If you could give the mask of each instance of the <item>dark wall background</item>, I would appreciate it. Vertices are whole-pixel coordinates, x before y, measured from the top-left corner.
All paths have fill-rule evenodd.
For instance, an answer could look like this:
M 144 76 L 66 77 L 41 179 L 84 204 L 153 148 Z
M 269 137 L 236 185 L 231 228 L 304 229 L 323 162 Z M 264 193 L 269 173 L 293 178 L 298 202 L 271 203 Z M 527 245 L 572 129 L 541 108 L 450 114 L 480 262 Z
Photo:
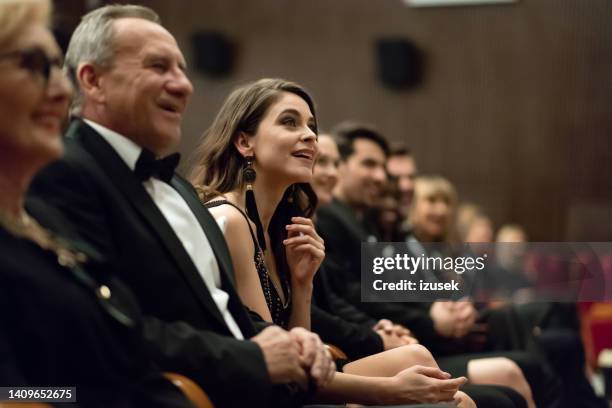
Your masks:
M 443 174 L 456 184 L 462 199 L 482 204 L 497 224 L 514 221 L 526 226 L 532 240 L 612 240 L 612 23 L 612 2 L 608 0 L 523 0 L 513 5 L 480 6 L 412 9 L 397 0 L 152 0 L 135 2 L 151 6 L 161 15 L 165 26 L 175 35 L 189 61 L 191 57 L 190 35 L 199 29 L 224 31 L 237 46 L 235 70 L 225 79 L 213 79 L 192 71 L 191 75 L 196 91 L 186 118 L 181 150 L 188 155 L 234 85 L 265 76 L 280 76 L 300 82 L 309 89 L 317 100 L 319 119 L 325 129 L 344 119 L 358 119 L 375 124 L 391 140 L 407 142 L 414 150 L 421 172 Z M 375 39 L 388 36 L 400 36 L 414 41 L 425 54 L 426 66 L 424 82 L 413 90 L 395 91 L 384 88 L 376 78 Z M 74 13 L 84 2 L 66 0 L 55 3 L 60 14 Z

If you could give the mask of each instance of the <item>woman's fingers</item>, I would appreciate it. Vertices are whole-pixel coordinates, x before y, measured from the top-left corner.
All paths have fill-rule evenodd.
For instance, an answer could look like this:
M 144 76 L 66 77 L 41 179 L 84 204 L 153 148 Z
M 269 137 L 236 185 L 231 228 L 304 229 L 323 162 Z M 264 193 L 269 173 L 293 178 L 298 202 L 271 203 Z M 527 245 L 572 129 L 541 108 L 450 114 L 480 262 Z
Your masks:
M 314 224 L 312 221 L 312 219 L 304 217 L 292 217 L 291 220 L 293 223 L 298 224 L 310 225 L 311 226 L 314 228 Z
M 308 235 L 311 236 L 320 242 L 324 242 L 322 238 L 317 234 L 313 226 L 309 225 L 299 224 L 292 224 L 285 226 L 290 235 L 299 235 L 300 232 L 304 235 Z
M 323 250 L 316 248 L 313 246 L 309 244 L 304 244 L 292 248 L 294 251 L 299 252 L 309 252 L 317 259 L 321 259 L 321 260 L 325 257 L 325 253 Z
M 296 236 L 283 240 L 283 244 L 286 246 L 293 246 L 306 244 L 310 244 L 319 249 L 324 250 L 325 248 L 323 242 L 317 240 L 313 237 L 309 235 L 302 235 L 300 236 Z

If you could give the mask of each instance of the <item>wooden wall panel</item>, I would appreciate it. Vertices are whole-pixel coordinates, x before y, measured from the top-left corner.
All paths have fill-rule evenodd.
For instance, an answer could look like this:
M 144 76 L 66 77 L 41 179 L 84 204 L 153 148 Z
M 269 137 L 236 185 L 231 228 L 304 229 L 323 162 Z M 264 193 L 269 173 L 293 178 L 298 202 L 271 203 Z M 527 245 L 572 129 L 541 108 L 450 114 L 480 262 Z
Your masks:
M 612 240 L 612 229 L 593 225 L 609 210 L 612 199 L 612 37 L 612 2 L 608 0 L 523 0 L 513 5 L 410 9 L 399 0 L 189 0 L 173 1 L 152 0 L 140 2 L 150 5 L 160 13 L 166 26 L 174 33 L 188 58 L 191 52 L 189 35 L 200 28 L 223 31 L 238 44 L 237 68 L 231 77 L 216 81 L 192 71 L 196 92 L 186 118 L 182 151 L 189 153 L 230 90 L 237 84 L 265 76 L 283 76 L 306 85 L 316 98 L 323 128 L 331 127 L 340 120 L 351 118 L 374 123 L 392 140 L 404 140 L 413 147 L 422 172 L 443 174 L 456 183 L 462 198 L 483 204 L 498 224 L 511 221 L 525 224 L 533 240 L 589 239 L 590 226 L 597 230 L 597 238 Z M 414 40 L 426 54 L 426 81 L 416 89 L 398 92 L 386 89 L 377 82 L 373 47 L 376 37 L 399 36 Z M 595 212 L 588 212 L 594 201 L 599 203 Z

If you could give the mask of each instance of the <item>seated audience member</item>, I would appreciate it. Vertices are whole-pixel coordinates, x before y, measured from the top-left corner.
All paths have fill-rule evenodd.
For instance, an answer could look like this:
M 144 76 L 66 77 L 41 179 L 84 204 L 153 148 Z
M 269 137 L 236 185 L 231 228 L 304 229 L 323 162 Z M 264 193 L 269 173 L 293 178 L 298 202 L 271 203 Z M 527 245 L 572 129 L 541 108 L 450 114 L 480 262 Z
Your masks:
M 333 193 L 338 180 L 338 167 L 340 163 L 340 157 L 336 143 L 331 136 L 323 134 L 318 137 L 318 147 L 319 153 L 313 169 L 312 187 L 317 195 L 319 207 L 329 204 L 333 198 Z M 361 321 L 366 321 L 371 318 L 335 294 L 326 279 L 327 274 L 322 271 L 316 274 L 313 298 L 317 304 L 323 308 L 340 316 L 346 315 L 346 309 L 352 309 L 349 314 L 352 318 L 356 313 L 365 316 Z M 494 406 L 499 407 L 508 405 L 521 406 L 527 406 L 522 397 L 511 390 L 500 387 L 494 389 L 490 386 L 486 387 L 471 385 L 464 387 L 464 391 L 474 399 L 480 407 Z M 393 344 L 402 339 L 407 339 L 411 342 L 416 341 L 409 330 L 386 319 L 381 319 L 373 328 L 385 339 L 385 344 L 389 343 Z M 406 175 L 415 173 L 414 161 L 411 157 L 409 161 L 400 160 L 393 169 L 399 174 L 404 174 L 408 181 L 413 181 L 413 178 Z M 403 183 L 413 189 L 413 184 Z M 407 151 L 402 149 L 397 151 L 398 153 Z M 412 198 L 412 190 L 410 190 L 410 198 Z
M 456 229 L 459 241 L 467 243 L 489 243 L 493 242 L 494 236 L 494 229 L 492 221 L 484 212 L 481 208 L 474 204 L 468 203 L 463 203 L 457 208 L 456 225 Z
M 408 218 L 414 193 L 414 182 L 418 173 L 415 158 L 411 150 L 406 146 L 402 144 L 398 144 L 391 146 L 387 159 L 386 168 L 390 183 L 395 186 L 398 194 L 398 208 L 401 218 L 396 227 L 396 232 L 404 236 L 409 232 Z
M 70 84 L 61 71 L 61 52 L 47 26 L 51 5 L 48 0 L 1 0 L 0 6 L 0 171 L 0 311 L 3 329 L 0 333 L 1 358 L 0 385 L 7 387 L 39 386 L 50 387 L 76 387 L 70 394 L 82 407 L 186 407 L 191 406 L 171 383 L 164 379 L 148 355 L 142 336 L 142 322 L 137 303 L 127 288 L 121 284 L 96 251 L 75 237 L 61 218 L 42 203 L 29 203 L 27 211 L 24 207 L 26 191 L 34 174 L 47 163 L 60 157 L 63 152 L 61 127 L 67 113 L 71 90 Z
M 162 369 L 187 375 L 201 385 L 217 406 L 272 406 L 285 407 L 301 405 L 309 382 L 322 387 L 334 375 L 333 363 L 318 336 L 299 328 L 288 331 L 252 320 L 235 292 L 232 263 L 222 234 L 213 218 L 200 204 L 190 184 L 173 173 L 178 156 L 155 161 L 155 157 L 175 148 L 181 137 L 181 117 L 193 91 L 185 72 L 185 60 L 173 36 L 160 25 L 158 16 L 149 8 L 129 5 L 110 5 L 92 11 L 84 17 L 72 36 L 67 52 L 65 65 L 78 91 L 73 108 L 74 119 L 67 132 L 65 157 L 44 169 L 32 183 L 31 197 L 37 197 L 59 209 L 75 226 L 80 234 L 106 256 L 136 296 L 145 316 L 143 326 L 147 349 Z
M 318 215 L 317 225 L 326 242 L 325 272 L 333 290 L 374 318 L 386 318 L 409 328 L 421 343 L 439 353 L 446 345 L 455 343 L 443 333 L 449 333 L 454 336 L 455 331 L 469 331 L 469 322 L 475 318 L 475 312 L 469 302 L 462 303 L 460 309 L 452 313 L 444 307 L 448 302 L 440 302 L 436 305 L 389 303 L 361 303 L 360 298 L 360 260 L 359 253 L 361 242 L 378 240 L 378 229 L 365 216 L 368 209 L 374 206 L 385 180 L 385 162 L 388 149 L 386 142 L 376 131 L 367 126 L 348 123 L 340 126 L 337 132 L 340 138 L 339 149 L 341 157 L 341 164 L 339 169 L 340 179 L 331 204 L 320 208 Z M 512 360 L 499 356 L 461 355 L 447 361 L 438 360 L 442 367 L 446 366 L 456 373 L 463 372 L 475 383 L 489 383 L 494 382 L 509 385 L 520 391 L 527 400 L 531 400 L 531 390 L 516 362 L 520 356 L 512 356 Z M 538 385 L 538 390 L 551 390 L 551 400 L 556 399 L 552 387 L 539 386 L 542 379 L 550 377 L 533 375 L 529 369 L 529 379 Z M 537 370 L 540 366 L 530 356 L 524 356 L 527 361 L 521 361 L 520 365 Z M 441 325 L 431 317 L 441 316 L 440 322 L 447 324 Z M 489 364 L 497 368 L 489 371 Z M 427 219 L 437 219 L 428 215 Z
M 495 269 L 495 273 L 503 274 L 503 285 L 494 285 L 495 281 L 491 282 L 491 286 L 495 286 L 496 293 L 507 298 L 514 298 L 519 301 L 534 299 L 535 293 L 529 289 L 532 285 L 529 274 L 527 271 L 528 266 L 526 261 L 527 249 L 527 235 L 525 231 L 521 226 L 514 224 L 504 224 L 498 231 L 495 239 L 496 243 Z
M 403 218 L 401 217 L 398 195 L 396 191 L 396 185 L 392 183 L 386 183 L 383 189 L 379 199 L 373 211 L 372 216 L 376 217 L 377 222 L 380 233 L 381 242 L 401 242 L 404 234 L 402 232 L 400 227 Z
M 236 88 L 225 101 L 213 123 L 204 136 L 196 153 L 196 164 L 191 179 L 199 191 L 202 200 L 217 219 L 224 220 L 224 233 L 231 253 L 236 275 L 236 286 L 243 303 L 265 320 L 287 329 L 298 327 L 311 328 L 311 306 L 314 276 L 325 254 L 325 247 L 310 218 L 316 206 L 316 196 L 311 186 L 313 167 L 318 151 L 317 123 L 312 98 L 297 84 L 279 79 L 264 79 Z M 438 369 L 432 357 L 423 347 L 415 345 L 402 347 L 346 364 L 342 372 L 318 392 L 321 399 L 334 402 L 375 403 L 395 404 L 421 402 L 442 402 L 456 399 L 462 407 L 475 406 L 468 396 L 456 390 L 465 382 L 463 378 L 453 379 Z M 432 393 L 426 391 L 427 386 L 437 390 Z M 418 382 L 429 385 L 413 387 Z
M 325 273 L 317 273 L 314 278 L 313 299 L 313 312 L 320 308 L 326 313 L 336 315 L 336 321 L 345 322 L 344 325 L 337 323 L 330 327 L 321 327 L 319 319 L 313 319 L 312 324 L 313 331 L 321 334 L 326 342 L 326 333 L 337 333 L 340 326 L 354 327 L 362 336 L 357 336 L 353 333 L 343 333 L 335 339 L 328 341 L 341 347 L 347 354 L 353 360 L 403 345 L 417 343 L 416 339 L 412 337 L 409 330 L 402 326 L 394 324 L 388 320 L 382 319 L 377 322 L 337 295 L 329 287 Z M 317 196 L 317 206 L 325 205 L 331 202 L 333 196 L 333 192 L 338 180 L 338 167 L 340 160 L 337 145 L 331 136 L 326 134 L 319 134 L 318 141 L 318 155 L 313 168 L 312 186 Z M 356 344 L 355 352 L 351 352 L 353 347 L 347 350 L 345 346 L 353 346 L 345 341 L 345 337 L 358 338 L 369 337 L 374 331 L 382 342 L 381 346 L 377 349 L 365 348 L 363 340 Z M 315 213 L 313 219 L 317 218 Z
M 568 406 L 579 406 L 587 408 L 603 408 L 607 406 L 604 399 L 597 397 L 585 373 L 586 361 L 584 347 L 580 334 L 580 323 L 575 303 L 545 303 L 539 302 L 527 303 L 523 302 L 515 307 L 517 316 L 526 328 L 538 327 L 534 339 L 539 350 L 544 353 L 561 378 L 567 389 L 566 398 Z M 496 259 L 497 263 L 495 273 L 504 273 L 506 277 L 505 282 L 506 297 L 513 296 L 521 300 L 533 299 L 534 295 L 515 295 L 525 292 L 524 288 L 532 286 L 525 273 L 526 266 L 525 257 L 527 250 L 527 234 L 524 228 L 516 224 L 504 224 L 498 231 L 496 237 L 497 246 L 496 251 Z

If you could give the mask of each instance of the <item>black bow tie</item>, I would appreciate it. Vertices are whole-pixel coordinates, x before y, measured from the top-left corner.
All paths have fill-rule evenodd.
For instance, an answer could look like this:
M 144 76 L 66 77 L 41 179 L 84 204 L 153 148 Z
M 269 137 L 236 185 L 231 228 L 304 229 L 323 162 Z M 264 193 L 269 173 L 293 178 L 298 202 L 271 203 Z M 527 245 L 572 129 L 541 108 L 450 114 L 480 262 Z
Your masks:
M 136 163 L 134 172 L 138 178 L 142 181 L 148 180 L 150 177 L 155 176 L 165 182 L 169 182 L 174 174 L 175 169 L 179 163 L 180 157 L 180 153 L 175 153 L 160 159 L 156 159 L 153 153 L 145 149 L 143 149 Z

